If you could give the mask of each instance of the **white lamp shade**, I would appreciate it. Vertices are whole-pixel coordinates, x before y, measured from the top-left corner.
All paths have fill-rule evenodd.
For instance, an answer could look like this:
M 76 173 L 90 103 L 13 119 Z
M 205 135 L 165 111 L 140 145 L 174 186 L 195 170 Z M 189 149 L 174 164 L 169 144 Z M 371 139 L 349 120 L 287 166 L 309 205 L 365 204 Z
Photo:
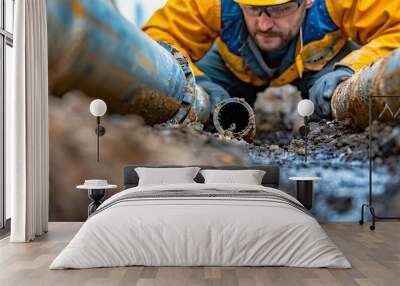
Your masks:
M 106 104 L 103 100 L 99 99 L 94 99 L 90 104 L 90 111 L 92 115 L 98 117 L 102 116 L 106 113 L 107 109 L 107 105 Z
M 302 100 L 298 103 L 297 110 L 300 115 L 304 117 L 307 117 L 312 115 L 314 111 L 314 105 L 312 101 L 307 99 L 303 99 L 305 100 Z

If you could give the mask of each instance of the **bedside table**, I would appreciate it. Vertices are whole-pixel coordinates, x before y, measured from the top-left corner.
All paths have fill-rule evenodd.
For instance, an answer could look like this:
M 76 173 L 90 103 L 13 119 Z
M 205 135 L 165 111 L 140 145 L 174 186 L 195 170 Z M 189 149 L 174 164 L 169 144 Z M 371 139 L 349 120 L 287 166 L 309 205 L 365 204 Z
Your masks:
M 113 189 L 117 188 L 117 185 L 113 185 L 107 184 L 109 185 L 99 186 L 91 185 L 83 184 L 85 185 L 80 185 L 75 188 L 80 189 L 86 189 L 88 192 L 88 196 L 91 201 L 91 202 L 88 207 L 88 217 L 100 206 L 103 201 L 107 189 Z
M 290 177 L 289 179 L 297 182 L 296 198 L 299 201 L 303 204 L 305 208 L 309 210 L 312 208 L 313 204 L 313 182 L 320 179 L 319 177 Z

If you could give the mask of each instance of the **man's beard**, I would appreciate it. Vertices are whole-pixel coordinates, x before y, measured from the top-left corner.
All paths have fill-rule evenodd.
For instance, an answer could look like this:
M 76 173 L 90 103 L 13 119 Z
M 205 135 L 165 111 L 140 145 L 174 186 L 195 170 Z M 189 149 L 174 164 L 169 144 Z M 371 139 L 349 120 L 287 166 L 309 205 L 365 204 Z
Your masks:
M 278 37 L 282 38 L 284 35 L 284 34 L 280 32 L 270 31 L 265 32 L 257 31 L 255 32 L 255 36 L 260 35 L 271 37 Z
M 266 52 L 269 52 L 278 50 L 287 46 L 291 40 L 295 37 L 297 33 L 295 33 L 292 31 L 286 34 L 281 32 L 271 31 L 264 32 L 258 31 L 257 30 L 254 34 L 253 38 L 260 49 Z M 272 38 L 277 37 L 275 38 L 280 38 L 281 42 L 279 46 L 272 49 L 267 49 L 263 48 L 263 44 L 262 43 L 258 41 L 257 36 L 259 36 L 260 35 L 264 38 Z

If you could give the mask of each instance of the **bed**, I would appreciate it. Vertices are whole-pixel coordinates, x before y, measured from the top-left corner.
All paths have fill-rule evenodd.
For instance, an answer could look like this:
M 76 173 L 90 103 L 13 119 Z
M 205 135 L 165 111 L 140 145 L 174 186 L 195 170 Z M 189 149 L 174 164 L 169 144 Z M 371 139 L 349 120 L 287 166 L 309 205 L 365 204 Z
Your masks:
M 134 166 L 127 166 L 124 170 L 124 190 L 106 200 L 84 224 L 72 240 L 52 262 L 49 269 L 112 267 L 138 265 L 151 266 L 272 266 L 350 268 L 350 263 L 309 212 L 293 197 L 279 190 L 279 166 L 234 166 L 228 167 L 198 166 L 202 169 L 252 169 L 265 170 L 261 185 L 203 183 L 204 179 L 200 173 L 195 178 L 196 183 L 138 186 L 139 178 Z M 178 166 L 163 166 L 166 168 Z

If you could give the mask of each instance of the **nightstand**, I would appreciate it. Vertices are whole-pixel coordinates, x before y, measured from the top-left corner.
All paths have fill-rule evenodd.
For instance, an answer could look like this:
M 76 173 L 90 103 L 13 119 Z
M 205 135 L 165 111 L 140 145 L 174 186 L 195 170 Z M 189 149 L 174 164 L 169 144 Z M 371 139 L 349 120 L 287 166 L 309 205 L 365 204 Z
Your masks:
M 296 196 L 297 200 L 303 204 L 305 208 L 309 210 L 312 208 L 313 204 L 313 182 L 320 179 L 319 177 L 290 177 L 289 179 L 297 182 Z
M 88 207 L 88 217 L 100 206 L 103 201 L 107 189 L 113 189 L 117 188 L 117 185 L 111 185 L 107 183 L 106 184 L 98 185 L 88 183 L 88 181 L 92 181 L 90 180 L 85 180 L 85 184 L 77 186 L 76 188 L 79 189 L 86 189 L 88 192 L 88 196 L 91 201 L 91 202 Z

